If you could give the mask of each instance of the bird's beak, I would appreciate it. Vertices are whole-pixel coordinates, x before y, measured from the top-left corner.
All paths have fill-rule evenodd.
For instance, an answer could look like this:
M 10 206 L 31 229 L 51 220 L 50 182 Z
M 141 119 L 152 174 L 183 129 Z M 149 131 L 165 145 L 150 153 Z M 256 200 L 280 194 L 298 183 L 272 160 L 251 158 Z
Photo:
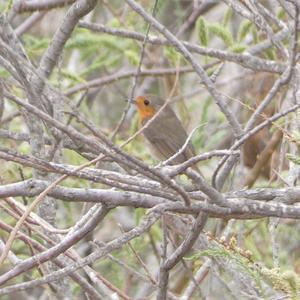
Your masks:
M 127 98 L 126 97 L 125 102 L 128 102 L 132 104 L 136 104 L 136 101 L 133 99 Z

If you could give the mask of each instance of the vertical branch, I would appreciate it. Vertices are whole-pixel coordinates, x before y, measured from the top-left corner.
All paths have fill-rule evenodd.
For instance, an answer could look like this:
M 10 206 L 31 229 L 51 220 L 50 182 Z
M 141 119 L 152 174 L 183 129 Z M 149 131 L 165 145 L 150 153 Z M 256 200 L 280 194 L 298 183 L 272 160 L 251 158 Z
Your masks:
M 163 238 L 162 245 L 161 260 L 159 269 L 158 282 L 158 289 L 157 300 L 165 300 L 167 296 L 168 283 L 169 277 L 169 273 L 164 266 L 167 258 L 167 247 L 168 243 L 167 236 L 167 228 L 166 221 L 164 216 L 162 216 L 162 224 Z
M 174 252 L 169 258 L 167 258 L 165 262 L 161 264 L 160 268 L 159 279 L 159 300 L 163 300 L 167 298 L 166 297 L 168 282 L 169 271 L 183 258 L 192 247 L 196 241 L 205 224 L 208 217 L 206 213 L 200 212 L 195 219 L 191 229 L 188 231 L 187 236 L 178 248 Z
M 135 92 L 142 66 L 146 47 L 152 23 L 149 23 L 147 27 L 146 33 L 143 41 L 140 56 L 139 63 L 135 74 L 134 75 L 133 84 L 131 90 L 129 99 L 132 100 L 135 94 Z M 128 101 L 123 113 L 123 114 L 118 124 L 113 132 L 110 139 L 114 140 L 115 136 L 122 126 L 125 120 L 131 104 L 130 101 Z M 152 10 L 152 16 L 155 16 L 158 0 L 155 0 Z

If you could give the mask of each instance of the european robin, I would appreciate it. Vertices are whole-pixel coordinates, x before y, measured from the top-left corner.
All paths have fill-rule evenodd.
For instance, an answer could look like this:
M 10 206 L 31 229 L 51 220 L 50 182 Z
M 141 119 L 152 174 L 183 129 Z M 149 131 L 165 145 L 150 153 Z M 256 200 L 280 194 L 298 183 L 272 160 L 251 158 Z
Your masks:
M 169 158 L 179 151 L 185 143 L 188 137 L 186 132 L 182 125 L 181 121 L 178 118 L 175 113 L 169 105 L 167 105 L 148 126 L 144 129 L 143 134 L 147 141 L 148 141 L 149 147 L 153 155 L 159 160 L 165 160 Z M 159 110 L 164 104 L 164 100 L 154 95 L 143 95 L 135 98 L 135 102 L 139 116 L 141 125 L 145 125 Z M 195 155 L 195 151 L 191 143 L 188 143 L 184 151 L 177 156 L 175 160 L 172 161 L 172 164 L 178 164 L 183 162 Z

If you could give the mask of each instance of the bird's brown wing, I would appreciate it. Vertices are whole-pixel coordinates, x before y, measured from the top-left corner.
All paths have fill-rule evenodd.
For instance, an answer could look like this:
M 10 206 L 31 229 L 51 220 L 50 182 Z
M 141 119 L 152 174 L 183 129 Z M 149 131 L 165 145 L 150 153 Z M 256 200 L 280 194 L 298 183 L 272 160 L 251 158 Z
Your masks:
M 152 150 L 157 158 L 161 160 L 165 160 L 175 154 L 183 145 L 186 141 L 188 136 L 174 112 L 169 110 L 166 114 L 160 116 L 145 129 L 144 134 L 149 143 Z M 189 143 L 184 152 L 179 155 L 172 163 L 177 164 L 182 162 L 193 156 L 195 152 L 191 144 Z

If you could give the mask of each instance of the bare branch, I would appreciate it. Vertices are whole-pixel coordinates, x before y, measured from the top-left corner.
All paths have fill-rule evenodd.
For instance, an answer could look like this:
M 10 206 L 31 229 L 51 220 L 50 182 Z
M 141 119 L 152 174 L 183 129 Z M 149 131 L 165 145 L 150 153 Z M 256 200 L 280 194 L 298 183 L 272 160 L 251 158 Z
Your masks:
M 73 3 L 76 0 L 35 0 L 31 1 L 25 0 L 16 0 L 13 6 L 13 9 L 15 13 L 20 13 L 37 11 L 44 10 L 48 10 L 56 8 L 65 6 Z

